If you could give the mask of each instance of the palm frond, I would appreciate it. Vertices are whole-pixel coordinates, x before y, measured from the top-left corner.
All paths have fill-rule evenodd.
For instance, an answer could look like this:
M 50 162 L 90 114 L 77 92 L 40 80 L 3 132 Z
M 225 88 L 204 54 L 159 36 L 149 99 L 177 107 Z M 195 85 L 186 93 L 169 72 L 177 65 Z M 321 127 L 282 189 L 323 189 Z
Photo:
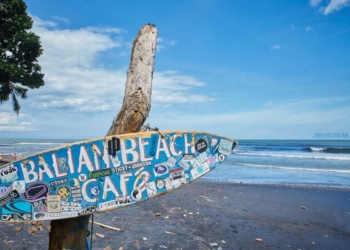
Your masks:
M 14 93 L 12 93 L 12 99 L 13 109 L 17 114 L 18 115 L 19 115 L 20 107 L 20 105 L 16 97 L 16 94 Z
M 13 89 L 14 92 L 18 97 L 19 95 L 22 99 L 26 99 L 27 97 L 27 91 L 28 89 L 18 86 L 15 86 L 14 84 Z

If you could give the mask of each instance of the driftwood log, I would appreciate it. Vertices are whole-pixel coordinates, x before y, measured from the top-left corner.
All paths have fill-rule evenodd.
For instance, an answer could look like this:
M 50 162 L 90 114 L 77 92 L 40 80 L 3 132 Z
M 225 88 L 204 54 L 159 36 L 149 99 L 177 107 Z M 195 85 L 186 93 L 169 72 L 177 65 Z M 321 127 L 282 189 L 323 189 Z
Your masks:
M 124 98 L 122 106 L 118 114 L 114 120 L 111 127 L 106 135 L 111 135 L 135 132 L 138 132 L 148 116 L 151 106 L 151 97 L 152 83 L 157 36 L 157 30 L 155 26 L 150 24 L 142 26 L 135 39 L 133 45 L 131 59 L 126 81 Z M 80 250 L 86 249 L 86 235 L 91 215 L 88 215 L 75 218 L 56 220 L 51 221 L 51 230 L 49 236 L 49 250 L 75 249 Z
M 131 59 L 127 75 L 123 104 L 118 114 L 114 120 L 108 133 L 109 135 L 120 134 L 131 132 L 138 132 L 148 116 L 151 106 L 152 79 L 153 77 L 154 64 L 157 35 L 157 30 L 154 25 L 144 25 L 139 32 L 133 44 Z

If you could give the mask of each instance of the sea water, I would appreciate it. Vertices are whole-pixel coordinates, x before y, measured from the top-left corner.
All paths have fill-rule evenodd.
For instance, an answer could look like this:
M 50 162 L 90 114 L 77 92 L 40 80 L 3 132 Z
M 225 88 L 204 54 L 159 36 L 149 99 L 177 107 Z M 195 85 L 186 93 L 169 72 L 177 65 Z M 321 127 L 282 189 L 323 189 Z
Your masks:
M 350 141 L 340 140 L 245 140 L 240 140 L 239 146 L 229 158 L 217 168 L 219 169 L 210 173 L 203 178 L 210 180 L 215 180 L 240 183 L 259 184 L 295 185 L 304 186 L 314 186 L 350 189 Z
M 350 189 L 350 140 L 257 140 L 239 140 L 239 146 L 235 149 L 233 154 L 214 170 L 202 178 L 203 180 L 229 182 L 237 183 L 254 184 L 292 185 L 340 188 Z M 12 154 L 16 153 L 18 157 L 22 157 L 81 140 L 57 139 L 53 140 L 47 139 L 0 139 L 0 154 Z

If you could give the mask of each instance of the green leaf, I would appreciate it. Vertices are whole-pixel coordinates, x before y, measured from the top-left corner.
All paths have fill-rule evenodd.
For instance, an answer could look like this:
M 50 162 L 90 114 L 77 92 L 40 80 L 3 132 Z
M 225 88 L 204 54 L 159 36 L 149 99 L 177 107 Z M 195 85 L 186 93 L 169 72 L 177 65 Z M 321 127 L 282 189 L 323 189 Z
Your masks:
M 41 73 L 41 67 L 38 63 L 38 58 L 43 52 L 41 45 L 39 36 L 30 31 L 33 24 L 31 17 L 26 12 L 27 6 L 23 0 L 1 0 L 0 11 L 0 103 L 2 103 L 9 100 L 10 94 L 12 98 L 13 109 L 18 115 L 20 108 L 18 97 L 23 99 L 27 98 L 27 92 L 28 88 L 33 89 L 44 86 L 44 74 Z

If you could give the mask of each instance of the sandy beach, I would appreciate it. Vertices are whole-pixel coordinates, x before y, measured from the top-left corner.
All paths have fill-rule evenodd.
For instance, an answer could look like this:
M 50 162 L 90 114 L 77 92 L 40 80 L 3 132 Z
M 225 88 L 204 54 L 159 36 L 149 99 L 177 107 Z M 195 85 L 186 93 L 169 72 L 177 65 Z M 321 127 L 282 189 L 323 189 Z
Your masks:
M 193 183 L 165 195 L 121 209 L 94 215 L 94 221 L 123 229 L 122 233 L 94 225 L 93 231 L 93 242 L 92 249 L 104 249 L 108 246 L 114 249 L 264 249 L 347 249 L 350 244 L 350 192 L 343 190 L 332 190 L 237 184 L 213 182 L 207 182 L 199 180 Z M 35 225 L 20 223 L 0 223 L 0 231 L 3 241 L 1 249 L 47 249 L 49 233 L 47 227 L 50 222 L 44 222 L 37 232 L 29 234 L 27 230 Z M 21 227 L 22 231 L 17 231 L 15 227 Z M 104 238 L 99 237 L 95 233 L 102 234 Z
M 14 160 L 14 159 L 12 155 L 0 155 L 0 166 L 5 164 Z

